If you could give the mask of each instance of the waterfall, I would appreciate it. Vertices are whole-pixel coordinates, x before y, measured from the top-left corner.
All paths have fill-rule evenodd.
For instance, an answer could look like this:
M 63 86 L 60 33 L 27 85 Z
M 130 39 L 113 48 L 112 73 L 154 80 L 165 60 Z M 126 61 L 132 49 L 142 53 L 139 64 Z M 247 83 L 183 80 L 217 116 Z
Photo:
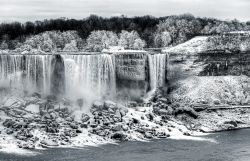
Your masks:
M 23 61 L 22 56 L 15 56 L 1 55 L 0 58 L 0 65 L 1 63 L 0 70 L 0 80 L 1 88 L 5 88 L 10 87 L 16 88 L 21 85 L 20 84 L 22 77 L 22 67 Z
M 50 62 L 51 56 L 49 55 L 0 55 L 0 83 L 1 87 L 8 88 L 25 91 L 38 91 L 42 93 L 48 93 L 49 89 L 50 72 Z
M 66 93 L 77 94 L 81 94 L 90 96 L 92 95 L 96 97 L 104 97 L 102 96 L 110 97 L 114 96 L 116 92 L 116 85 L 115 70 L 114 57 L 110 55 L 106 54 L 102 54 L 98 55 L 64 55 L 65 68 L 66 86 Z
M 38 92 L 45 95 L 50 94 L 60 95 L 65 94 L 70 97 L 74 98 L 95 99 L 104 99 L 115 98 L 117 89 L 121 89 L 116 87 L 116 80 L 119 79 L 118 83 L 124 88 L 129 87 L 133 89 L 137 84 L 139 90 L 145 90 L 148 86 L 148 82 L 150 85 L 150 89 L 152 90 L 165 85 L 166 78 L 167 54 L 155 54 L 153 55 L 145 53 L 141 54 L 135 53 L 136 54 L 130 53 L 128 54 L 124 53 L 121 55 L 98 54 L 88 55 L 84 54 L 66 55 L 0 55 L 0 88 L 6 88 L 15 89 L 18 91 Z M 142 86 L 143 84 L 147 87 Z
M 149 65 L 150 83 L 150 89 L 153 90 L 154 90 L 159 87 L 163 87 L 165 85 L 166 77 L 167 59 L 167 54 L 152 54 L 154 55 L 149 54 L 148 57 Z

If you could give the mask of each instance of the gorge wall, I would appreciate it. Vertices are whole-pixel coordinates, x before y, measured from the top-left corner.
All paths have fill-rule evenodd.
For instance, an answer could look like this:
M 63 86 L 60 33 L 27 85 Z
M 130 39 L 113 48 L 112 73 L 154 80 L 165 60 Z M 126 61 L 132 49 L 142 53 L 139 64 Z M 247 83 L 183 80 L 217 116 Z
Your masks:
M 204 70 L 199 74 L 202 76 L 214 76 L 233 75 L 237 76 L 241 75 L 245 75 L 250 76 L 250 51 L 246 52 L 238 52 L 228 53 L 224 51 L 208 51 L 206 52 L 200 53 L 197 62 L 204 62 L 205 66 Z
M 222 50 L 214 50 L 210 51 L 205 51 L 203 52 L 190 55 L 183 54 L 169 53 L 169 69 L 168 73 L 169 79 L 173 79 L 170 77 L 177 77 L 202 76 L 225 76 L 229 75 L 236 76 L 243 75 L 250 76 L 250 51 L 244 52 L 230 52 Z M 182 74 L 177 74 L 180 73 Z

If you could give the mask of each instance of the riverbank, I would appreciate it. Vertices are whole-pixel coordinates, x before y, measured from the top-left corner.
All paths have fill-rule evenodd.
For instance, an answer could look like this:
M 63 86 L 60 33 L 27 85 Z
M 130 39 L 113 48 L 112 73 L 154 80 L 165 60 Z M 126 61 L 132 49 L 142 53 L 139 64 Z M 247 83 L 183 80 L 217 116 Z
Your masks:
M 250 120 L 249 116 L 250 110 L 247 105 L 245 100 L 248 89 L 244 87 L 248 81 L 248 77 L 218 77 L 214 78 L 208 77 L 195 77 L 188 80 L 173 92 L 174 95 L 166 95 L 164 90 L 158 90 L 154 92 L 140 104 L 135 102 L 127 102 L 126 107 L 122 104 L 108 100 L 104 101 L 95 101 L 89 109 L 83 109 L 81 99 L 73 101 L 63 98 L 59 99 L 51 95 L 44 98 L 38 93 L 34 93 L 30 95 L 20 95 L 19 97 L 11 95 L 2 95 L 0 110 L 0 151 L 12 153 L 21 153 L 30 152 L 24 150 L 65 147 L 75 147 L 96 146 L 104 144 L 121 142 L 126 141 L 148 141 L 152 139 L 160 139 L 164 138 L 179 139 L 202 139 L 195 136 L 213 132 L 237 129 L 250 127 Z M 230 99 L 240 105 L 230 105 Z M 237 86 L 235 85 L 242 81 L 244 84 Z M 206 78 L 206 84 L 203 83 Z M 224 90 L 231 89 L 226 92 Z
M 163 138 L 184 139 L 195 139 L 190 136 L 200 134 L 190 130 L 181 122 L 172 115 L 159 115 L 153 107 L 142 107 L 136 106 L 132 107 L 132 102 L 129 108 L 111 101 L 95 101 L 89 112 L 84 112 L 77 110 L 76 104 L 65 99 L 58 101 L 52 96 L 45 98 L 41 98 L 37 92 L 29 96 L 23 97 L 6 96 L 3 100 L 0 110 L 1 119 L 0 120 L 0 151 L 3 151 L 11 153 L 21 153 L 25 151 L 19 149 L 38 149 L 56 147 L 76 147 L 93 146 L 110 143 L 115 143 L 121 141 L 147 141 L 151 139 Z

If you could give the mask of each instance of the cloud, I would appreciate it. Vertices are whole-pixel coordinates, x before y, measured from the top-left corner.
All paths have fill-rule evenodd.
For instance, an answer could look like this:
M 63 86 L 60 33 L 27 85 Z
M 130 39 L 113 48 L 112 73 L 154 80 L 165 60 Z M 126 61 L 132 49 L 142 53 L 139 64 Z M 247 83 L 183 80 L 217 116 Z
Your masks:
M 96 14 L 107 17 L 112 16 L 119 14 L 122 14 L 130 16 L 152 15 L 155 16 L 165 16 L 169 15 L 187 13 L 191 13 L 196 16 L 205 17 L 213 17 L 223 19 L 232 19 L 236 18 L 240 20 L 245 21 L 250 20 L 250 15 L 247 13 L 250 9 L 250 0 L 181 0 L 0 0 L 0 21 L 14 21 L 16 20 L 24 22 L 29 20 L 30 21 L 41 20 L 47 18 L 51 18 L 66 17 L 80 19 L 88 16 L 91 14 Z

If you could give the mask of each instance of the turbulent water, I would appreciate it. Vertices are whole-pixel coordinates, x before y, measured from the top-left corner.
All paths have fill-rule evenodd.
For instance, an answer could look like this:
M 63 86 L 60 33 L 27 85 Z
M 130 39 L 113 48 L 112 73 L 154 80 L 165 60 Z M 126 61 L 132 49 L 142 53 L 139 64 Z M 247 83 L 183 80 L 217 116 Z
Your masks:
M 58 161 L 153 161 L 222 161 L 250 161 L 250 144 L 249 129 L 245 129 L 243 130 L 238 130 L 218 133 L 207 136 L 204 138 L 215 140 L 211 142 L 212 141 L 179 140 L 175 140 L 167 139 L 155 140 L 148 142 L 126 142 L 120 143 L 116 145 L 106 145 L 98 147 L 86 147 L 82 149 L 71 149 L 63 148 L 42 150 L 35 152 L 40 152 L 40 154 L 33 156 L 24 156 L 9 154 L 0 153 L 0 161 L 45 161 L 49 160 Z
M 87 95 L 92 95 L 100 97 L 104 96 L 109 97 L 107 96 L 113 97 L 115 94 L 116 86 L 115 69 L 115 65 L 113 56 L 106 54 L 99 55 L 67 55 L 63 56 L 65 64 L 66 86 L 67 93 L 81 93 Z

